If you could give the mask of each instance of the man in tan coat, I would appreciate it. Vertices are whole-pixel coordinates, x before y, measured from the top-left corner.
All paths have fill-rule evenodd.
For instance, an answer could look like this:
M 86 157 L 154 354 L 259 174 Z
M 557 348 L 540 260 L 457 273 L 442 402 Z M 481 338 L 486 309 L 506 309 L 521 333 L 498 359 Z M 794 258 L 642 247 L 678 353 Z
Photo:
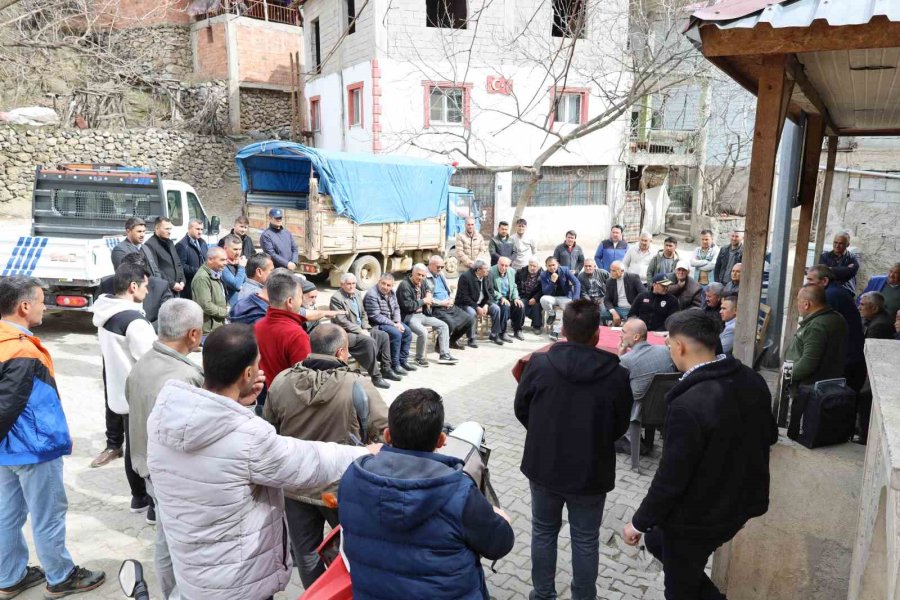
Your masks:
M 456 256 L 460 264 L 459 268 L 460 272 L 470 268 L 478 258 L 485 258 L 487 255 L 487 245 L 482 235 L 475 228 L 475 220 L 471 217 L 467 217 L 465 223 L 465 231 L 457 234 L 455 244 Z

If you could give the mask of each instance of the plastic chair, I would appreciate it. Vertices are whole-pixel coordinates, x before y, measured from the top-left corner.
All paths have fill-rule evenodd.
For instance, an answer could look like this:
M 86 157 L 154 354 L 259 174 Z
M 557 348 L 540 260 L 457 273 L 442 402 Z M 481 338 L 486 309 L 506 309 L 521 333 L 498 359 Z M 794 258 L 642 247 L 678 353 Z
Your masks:
M 629 428 L 629 435 L 631 447 L 632 470 L 640 472 L 640 444 L 642 428 L 651 429 L 661 428 L 664 426 L 667 412 L 666 394 L 673 388 L 683 374 L 675 372 L 673 373 L 659 373 L 655 374 L 647 391 L 642 400 L 641 422 L 631 421 Z

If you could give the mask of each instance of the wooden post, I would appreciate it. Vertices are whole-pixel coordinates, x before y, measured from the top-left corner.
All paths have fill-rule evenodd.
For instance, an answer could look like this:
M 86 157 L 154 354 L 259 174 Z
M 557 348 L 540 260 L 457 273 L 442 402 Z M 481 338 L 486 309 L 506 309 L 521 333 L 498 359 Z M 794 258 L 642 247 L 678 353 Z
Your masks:
M 308 139 L 304 137 L 302 132 L 312 130 L 311 122 L 309 124 L 308 105 L 305 96 L 305 85 L 304 68 L 300 51 L 295 53 L 295 68 L 296 72 L 295 76 L 297 83 L 298 132 L 302 143 L 312 146 L 314 137 Z
M 268 1 L 266 0 L 262 0 L 263 5 L 264 21 L 268 22 L 269 20 L 269 14 Z
M 827 163 L 821 198 L 819 204 L 814 255 L 814 261 L 818 261 L 823 249 L 830 198 L 832 191 L 834 170 L 836 161 L 836 155 L 838 143 L 838 136 L 829 136 L 828 141 L 828 148 Z
M 804 282 L 807 251 L 809 243 L 822 144 L 824 137 L 824 118 L 817 114 L 809 114 L 807 118 L 799 194 L 801 209 L 788 303 L 789 309 L 782 348 L 787 349 L 796 330 L 799 313 L 795 299 L 798 291 Z
M 291 107 L 291 114 L 290 137 L 291 141 L 297 141 L 297 120 L 296 87 L 295 75 L 296 71 L 294 60 L 294 53 L 289 53 L 290 69 L 290 91 L 289 100 Z
M 235 27 L 235 19 L 228 14 L 225 18 L 224 25 L 227 65 L 228 85 L 229 128 L 232 133 L 237 133 L 241 131 L 240 81 L 240 73 L 237 34 Z
M 733 354 L 747 366 L 753 363 L 760 298 L 771 208 L 775 163 L 779 140 L 793 86 L 793 80 L 788 79 L 786 67 L 787 55 L 773 55 L 762 58 L 762 70 L 759 83 L 753 147 L 751 157 L 744 245 L 742 262 L 743 267 Z

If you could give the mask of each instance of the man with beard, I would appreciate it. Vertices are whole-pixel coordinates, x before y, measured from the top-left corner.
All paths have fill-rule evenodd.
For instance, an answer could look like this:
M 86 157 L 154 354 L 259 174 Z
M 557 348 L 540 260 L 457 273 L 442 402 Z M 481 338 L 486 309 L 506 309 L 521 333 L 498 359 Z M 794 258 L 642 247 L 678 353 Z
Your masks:
M 173 227 L 171 221 L 164 217 L 158 217 L 154 222 L 154 235 L 146 241 L 144 247 L 153 258 L 148 264 L 152 270 L 152 264 L 156 265 L 161 277 L 167 280 L 174 295 L 179 295 L 185 289 L 186 279 L 182 263 L 174 243 L 171 239 Z

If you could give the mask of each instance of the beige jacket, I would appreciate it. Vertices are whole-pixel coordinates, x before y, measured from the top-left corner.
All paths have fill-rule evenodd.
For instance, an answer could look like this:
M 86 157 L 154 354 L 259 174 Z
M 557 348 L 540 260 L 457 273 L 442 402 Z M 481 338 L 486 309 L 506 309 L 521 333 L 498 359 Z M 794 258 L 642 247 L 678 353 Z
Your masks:
M 475 260 L 479 258 L 485 258 L 487 255 L 487 244 L 481 234 L 476 231 L 473 237 L 469 237 L 464 231 L 457 234 L 455 242 L 455 248 L 456 256 L 460 263 L 460 269 L 462 272 L 463 268 L 471 268 Z

